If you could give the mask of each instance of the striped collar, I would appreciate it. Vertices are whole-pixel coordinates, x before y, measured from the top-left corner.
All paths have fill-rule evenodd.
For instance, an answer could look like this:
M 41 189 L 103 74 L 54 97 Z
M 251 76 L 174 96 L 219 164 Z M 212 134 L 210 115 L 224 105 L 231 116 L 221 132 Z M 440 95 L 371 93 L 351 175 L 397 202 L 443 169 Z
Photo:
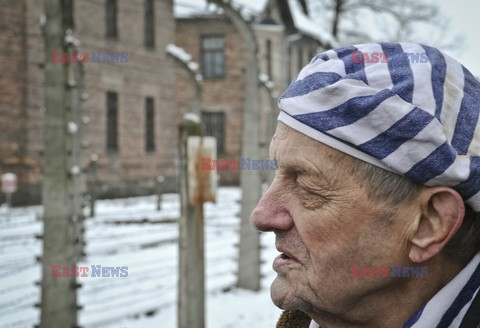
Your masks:
M 426 327 L 447 328 L 458 328 L 477 293 L 480 287 L 480 253 L 479 252 L 460 272 L 431 299 L 416 312 L 403 326 L 403 328 L 422 328 Z M 309 328 L 320 328 L 319 325 L 312 321 Z

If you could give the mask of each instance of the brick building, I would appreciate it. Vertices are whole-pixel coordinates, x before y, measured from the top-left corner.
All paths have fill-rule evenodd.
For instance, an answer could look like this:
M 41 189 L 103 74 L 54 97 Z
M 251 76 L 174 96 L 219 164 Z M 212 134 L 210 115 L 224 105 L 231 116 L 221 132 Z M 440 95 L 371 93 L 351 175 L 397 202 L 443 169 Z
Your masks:
M 241 139 L 243 115 L 246 64 L 243 40 L 233 25 L 222 12 L 200 0 L 176 0 L 175 5 L 176 31 L 176 44 L 186 50 L 199 65 L 204 80 L 203 91 L 202 117 L 206 127 L 206 133 L 217 137 L 218 159 L 239 159 L 241 155 Z M 274 83 L 273 95 L 276 99 L 303 66 L 308 63 L 318 50 L 335 45 L 335 40 L 325 32 L 309 18 L 307 3 L 303 0 L 231 0 L 232 5 L 245 15 L 252 18 L 251 25 L 255 33 L 259 52 L 259 70 Z M 268 91 L 262 87 L 260 102 L 262 114 L 260 134 L 263 158 L 268 159 L 268 147 L 272 132 L 272 120 L 276 121 L 277 112 L 273 113 Z M 177 97 L 177 108 L 182 111 L 188 111 L 191 101 L 191 89 L 185 72 L 178 68 L 176 81 Z M 239 182 L 239 171 L 219 171 L 221 184 L 234 184 Z
M 84 129 L 85 158 L 84 165 L 88 166 L 90 155 L 98 155 L 97 173 L 100 187 L 98 191 L 100 196 L 109 197 L 153 193 L 155 189 L 155 176 L 162 175 L 167 178 L 165 185 L 168 190 L 176 186 L 176 145 L 177 125 L 182 117 L 175 107 L 175 73 L 173 61 L 167 57 L 164 50 L 167 44 L 174 43 L 175 21 L 173 15 L 173 0 L 83 0 L 73 2 L 73 34 L 80 42 L 80 52 L 88 53 L 90 57 L 87 63 L 83 64 L 85 75 L 84 81 L 86 96 L 83 106 L 86 125 Z M 43 151 L 44 81 L 45 61 L 51 61 L 50 54 L 45 54 L 41 23 L 44 10 L 42 1 L 18 0 L 5 0 L 0 7 L 0 101 L 0 173 L 13 172 L 19 176 L 20 188 L 13 198 L 16 204 L 39 203 L 41 194 Z M 112 60 L 108 63 L 95 61 L 93 57 L 99 53 L 127 54 L 126 60 Z
M 85 123 L 82 142 L 85 146 L 83 166 L 88 167 L 92 155 L 98 155 L 97 173 L 100 197 L 115 197 L 154 193 L 157 175 L 165 176 L 164 190 L 176 189 L 177 157 L 177 126 L 184 112 L 189 111 L 192 93 L 186 75 L 165 53 L 166 44 L 175 43 L 188 51 L 200 66 L 204 79 L 204 86 L 202 114 L 207 133 L 217 137 L 219 158 L 239 159 L 241 152 L 241 140 L 245 83 L 245 66 L 243 40 L 226 17 L 208 9 L 204 0 L 174 0 L 159 0 L 77 0 L 73 2 L 73 35 L 81 41 L 78 51 L 88 53 L 90 58 L 84 65 L 84 91 L 88 95 L 82 105 Z M 20 188 L 13 198 L 15 204 L 39 203 L 40 199 L 43 168 L 44 83 L 45 61 L 52 61 L 51 54 L 45 54 L 42 32 L 43 1 L 5 0 L 0 7 L 0 40 L 3 46 L 0 50 L 0 173 L 13 172 L 19 176 Z M 302 66 L 308 62 L 318 48 L 331 46 L 335 41 L 309 20 L 306 0 L 232 0 L 233 4 L 251 16 L 259 50 L 259 63 L 261 72 L 269 76 L 274 84 L 273 95 L 277 97 Z M 261 138 L 265 158 L 271 132 L 268 128 L 272 122 L 270 94 L 262 88 L 262 105 Z M 238 183 L 239 171 L 220 171 L 222 185 Z M 104 53 L 128 55 L 106 63 L 94 59 L 95 55 Z

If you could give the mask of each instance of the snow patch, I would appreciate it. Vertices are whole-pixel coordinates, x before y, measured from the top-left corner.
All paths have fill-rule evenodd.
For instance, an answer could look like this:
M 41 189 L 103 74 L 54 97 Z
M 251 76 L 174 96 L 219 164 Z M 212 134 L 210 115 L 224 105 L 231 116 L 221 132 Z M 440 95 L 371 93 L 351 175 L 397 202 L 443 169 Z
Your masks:
M 203 79 L 198 79 L 197 76 L 198 75 L 202 76 L 198 73 L 199 66 L 196 62 L 192 61 L 192 56 L 184 50 L 184 49 L 173 44 L 168 44 L 166 48 L 166 52 L 171 55 L 173 56 L 185 64 L 191 72 L 193 72 L 197 81 L 201 81 Z
M 76 38 L 73 35 L 73 33 L 71 29 L 67 29 L 66 32 L 65 41 L 67 44 L 68 45 L 72 44 L 73 45 L 76 47 L 80 46 L 80 41 Z
M 275 85 L 274 83 L 267 74 L 262 73 L 262 74 L 259 75 L 259 79 L 266 88 L 271 90 L 272 89 L 273 89 Z
M 174 9 L 174 16 L 177 18 L 192 18 L 202 16 L 208 16 L 216 13 L 220 15 L 223 14 L 223 10 L 218 11 L 218 7 L 210 7 L 206 0 L 175 0 Z M 245 12 L 245 18 L 251 18 L 262 13 L 268 1 L 269 0 L 234 0 L 230 1 L 223 1 L 229 3 L 235 8 L 242 8 Z
M 196 123 L 200 123 L 201 122 L 199 116 L 193 113 L 185 113 L 183 117 L 184 120 L 189 121 Z
M 191 55 L 187 53 L 184 49 L 173 44 L 168 44 L 166 48 L 167 53 L 171 54 L 172 55 L 177 58 L 183 62 L 188 63 L 192 59 Z
M 110 200 L 98 200 L 95 218 L 85 220 L 87 248 L 87 257 L 79 266 L 101 265 L 106 266 L 128 266 L 128 278 L 103 278 L 79 277 L 78 282 L 83 285 L 78 291 L 78 303 L 84 307 L 79 313 L 79 325 L 86 327 L 172 328 L 177 326 L 176 308 L 178 273 L 178 218 L 180 214 L 179 194 L 163 194 L 161 211 L 156 211 L 156 195 Z M 261 234 L 262 254 L 262 289 L 258 292 L 235 289 L 239 236 L 238 232 L 241 190 L 235 187 L 223 187 L 218 189 L 218 203 L 205 203 L 206 309 L 206 319 L 208 328 L 246 327 L 257 328 L 274 327 L 281 311 L 273 305 L 269 293 L 270 284 L 276 275 L 271 266 L 272 261 L 278 253 L 275 248 L 275 237 L 273 233 Z M 31 327 L 39 322 L 39 310 L 32 305 L 40 302 L 40 288 L 33 282 L 41 280 L 41 267 L 34 257 L 41 254 L 42 244 L 34 235 L 43 233 L 42 221 L 36 218 L 43 209 L 39 206 L 11 208 L 11 219 L 0 216 L 0 293 L 3 305 L 9 304 L 0 310 L 0 322 L 7 327 Z M 7 210 L 0 206 L 2 214 Z M 146 224 L 144 218 L 150 219 Z M 129 224 L 118 224 L 124 221 Z

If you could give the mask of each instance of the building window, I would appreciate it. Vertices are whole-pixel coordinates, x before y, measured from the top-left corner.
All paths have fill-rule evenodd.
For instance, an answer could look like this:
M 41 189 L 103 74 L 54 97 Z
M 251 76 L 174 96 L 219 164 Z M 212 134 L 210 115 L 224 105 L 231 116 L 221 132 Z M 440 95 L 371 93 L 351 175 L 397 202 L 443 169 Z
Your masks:
M 218 78 L 223 78 L 225 74 L 224 51 L 224 36 L 208 36 L 202 37 L 201 43 L 202 59 L 203 77 L 207 79 Z
M 64 23 L 65 21 L 67 27 L 72 29 L 75 27 L 74 16 L 74 9 L 73 0 L 68 0 L 64 1 Z
M 272 73 L 272 47 L 271 40 L 267 40 L 266 43 L 266 57 L 267 73 L 269 77 L 270 80 L 273 80 Z
M 144 41 L 146 47 L 153 48 L 155 47 L 155 41 L 154 43 L 155 35 L 155 24 L 154 19 L 155 15 L 154 2 L 153 0 L 145 0 L 144 5 L 144 31 L 145 37 Z
M 154 99 L 150 97 L 146 97 L 145 126 L 145 146 L 146 152 L 155 152 L 155 126 L 154 121 L 155 123 L 154 106 Z
M 107 0 L 106 5 L 106 37 L 113 38 L 117 38 L 118 34 L 117 27 L 117 1 L 115 0 Z
M 217 150 L 217 154 L 221 155 L 225 153 L 224 142 L 224 135 L 225 131 L 224 127 L 225 121 L 225 116 L 223 112 L 202 112 L 202 120 L 205 126 L 205 136 L 212 136 L 216 138 Z
M 118 152 L 118 96 L 116 92 L 107 92 L 107 152 Z

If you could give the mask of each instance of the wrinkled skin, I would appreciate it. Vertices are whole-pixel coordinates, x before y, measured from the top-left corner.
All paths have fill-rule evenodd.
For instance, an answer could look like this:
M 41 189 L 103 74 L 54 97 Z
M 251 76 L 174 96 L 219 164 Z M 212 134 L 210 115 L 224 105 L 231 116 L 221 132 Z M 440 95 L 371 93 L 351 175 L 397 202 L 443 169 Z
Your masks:
M 410 262 L 408 238 L 410 222 L 418 213 L 415 199 L 404 203 L 399 211 L 393 211 L 384 204 L 369 199 L 365 183 L 361 178 L 351 172 L 351 158 L 347 155 L 311 139 L 280 123 L 272 141 L 270 151 L 271 158 L 277 160 L 279 165 L 274 181 L 262 198 L 251 216 L 252 223 L 259 231 L 273 231 L 276 235 L 276 247 L 283 256 L 275 261 L 273 267 L 278 274 L 271 287 L 271 298 L 279 308 L 303 310 L 324 327 L 399 327 L 450 278 L 456 271 L 446 277 L 439 275 L 439 279 L 403 279 L 387 277 L 352 278 L 351 265 L 366 267 L 399 265 L 416 266 Z M 418 288 L 422 288 L 424 294 L 418 295 Z M 404 297 L 412 292 L 416 297 Z

